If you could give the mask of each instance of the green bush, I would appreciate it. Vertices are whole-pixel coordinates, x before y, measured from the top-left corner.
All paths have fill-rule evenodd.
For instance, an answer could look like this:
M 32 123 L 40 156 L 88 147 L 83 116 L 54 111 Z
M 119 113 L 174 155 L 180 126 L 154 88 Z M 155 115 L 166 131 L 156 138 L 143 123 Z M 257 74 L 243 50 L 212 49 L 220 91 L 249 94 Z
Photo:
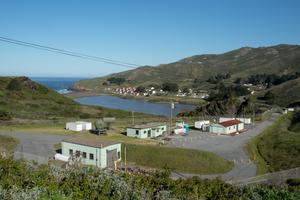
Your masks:
M 22 89 L 22 85 L 21 83 L 18 79 L 14 78 L 16 79 L 12 79 L 7 86 L 6 89 L 10 91 L 21 91 Z
M 6 111 L 0 110 L 0 120 L 4 121 L 8 121 L 12 119 L 13 118 L 12 114 Z

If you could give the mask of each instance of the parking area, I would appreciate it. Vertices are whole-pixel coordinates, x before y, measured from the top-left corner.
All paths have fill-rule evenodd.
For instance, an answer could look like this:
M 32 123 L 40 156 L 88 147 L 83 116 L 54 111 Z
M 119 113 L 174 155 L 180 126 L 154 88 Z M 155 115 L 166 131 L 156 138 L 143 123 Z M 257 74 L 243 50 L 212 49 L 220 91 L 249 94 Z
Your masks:
M 278 116 L 278 114 L 273 114 L 271 118 L 261 123 L 257 124 L 253 126 L 247 126 L 247 131 L 235 136 L 219 135 L 207 132 L 203 132 L 199 130 L 190 130 L 189 134 L 185 136 L 176 135 L 170 136 L 170 140 L 166 142 L 167 146 L 186 148 L 197 149 L 212 152 L 228 160 L 233 161 L 235 165 L 233 170 L 227 173 L 220 176 L 225 180 L 238 180 L 251 177 L 256 175 L 256 168 L 255 164 L 251 161 L 248 155 L 245 151 L 245 146 L 248 141 L 260 133 L 274 122 Z M 215 177 L 220 175 L 211 175 L 213 176 L 203 176 L 204 178 Z

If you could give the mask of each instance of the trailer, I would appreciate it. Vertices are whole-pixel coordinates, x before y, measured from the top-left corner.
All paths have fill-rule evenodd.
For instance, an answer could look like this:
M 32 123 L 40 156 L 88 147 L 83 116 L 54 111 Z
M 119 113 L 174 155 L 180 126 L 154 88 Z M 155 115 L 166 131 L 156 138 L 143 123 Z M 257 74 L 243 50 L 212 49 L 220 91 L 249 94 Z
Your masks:
M 203 130 L 203 125 L 209 125 L 210 123 L 210 121 L 208 120 L 203 120 L 199 121 L 196 121 L 195 124 L 195 128 Z

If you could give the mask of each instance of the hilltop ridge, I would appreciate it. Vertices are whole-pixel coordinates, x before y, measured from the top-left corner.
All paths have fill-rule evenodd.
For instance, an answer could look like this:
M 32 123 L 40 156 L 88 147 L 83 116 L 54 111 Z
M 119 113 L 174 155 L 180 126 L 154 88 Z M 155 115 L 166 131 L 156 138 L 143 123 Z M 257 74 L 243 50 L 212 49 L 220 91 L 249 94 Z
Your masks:
M 179 61 L 167 64 L 163 64 L 155 67 L 151 66 L 144 66 L 134 69 L 97 78 L 79 81 L 74 86 L 74 88 L 84 90 L 101 90 L 107 82 L 107 79 L 114 77 L 115 78 L 122 78 L 126 80 L 122 85 L 127 86 L 147 86 L 153 84 L 161 84 L 164 82 L 175 82 L 182 86 L 191 86 L 196 78 L 204 83 L 200 86 L 205 89 L 210 88 L 205 82 L 209 76 L 215 75 L 219 73 L 223 74 L 230 73 L 231 77 L 229 81 L 233 81 L 237 78 L 241 78 L 256 74 L 279 74 L 292 73 L 300 70 L 300 45 L 295 45 L 281 44 L 275 46 L 254 48 L 250 47 L 244 47 L 220 54 L 210 54 L 196 55 L 179 60 Z M 109 85 L 112 87 L 115 85 Z

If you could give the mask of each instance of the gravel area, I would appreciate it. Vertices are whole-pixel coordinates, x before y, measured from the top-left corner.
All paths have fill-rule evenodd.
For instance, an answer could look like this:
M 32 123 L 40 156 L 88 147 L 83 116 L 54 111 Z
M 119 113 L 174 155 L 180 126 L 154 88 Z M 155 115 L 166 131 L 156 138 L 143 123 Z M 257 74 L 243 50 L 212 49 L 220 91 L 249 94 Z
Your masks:
M 19 159 L 23 158 L 23 159 L 31 161 L 32 160 L 37 162 L 40 164 L 47 164 L 48 160 L 54 156 L 55 155 L 55 151 L 53 145 L 58 143 L 62 140 L 68 137 L 69 136 L 53 135 L 46 134 L 40 133 L 34 133 L 20 132 L 0 131 L 0 135 L 4 135 L 13 137 L 19 140 L 19 144 L 18 144 L 14 153 L 14 158 Z
M 252 177 L 256 175 L 256 166 L 250 159 L 248 155 L 245 151 L 245 144 L 252 138 L 261 133 L 264 129 L 273 124 L 273 123 L 279 115 L 277 114 L 273 114 L 270 119 L 258 124 L 251 126 L 246 127 L 248 131 L 235 136 L 218 135 L 206 132 L 202 132 L 197 130 L 191 130 L 187 136 L 172 136 L 170 141 L 167 142 L 167 145 L 175 147 L 189 148 L 209 151 L 215 153 L 220 156 L 226 159 L 234 162 L 234 168 L 229 172 L 224 174 L 218 175 L 205 175 L 200 177 L 205 178 L 212 178 L 219 177 L 227 181 L 233 181 L 240 180 Z M 173 178 L 185 177 L 189 177 L 195 174 L 189 174 L 173 173 Z

